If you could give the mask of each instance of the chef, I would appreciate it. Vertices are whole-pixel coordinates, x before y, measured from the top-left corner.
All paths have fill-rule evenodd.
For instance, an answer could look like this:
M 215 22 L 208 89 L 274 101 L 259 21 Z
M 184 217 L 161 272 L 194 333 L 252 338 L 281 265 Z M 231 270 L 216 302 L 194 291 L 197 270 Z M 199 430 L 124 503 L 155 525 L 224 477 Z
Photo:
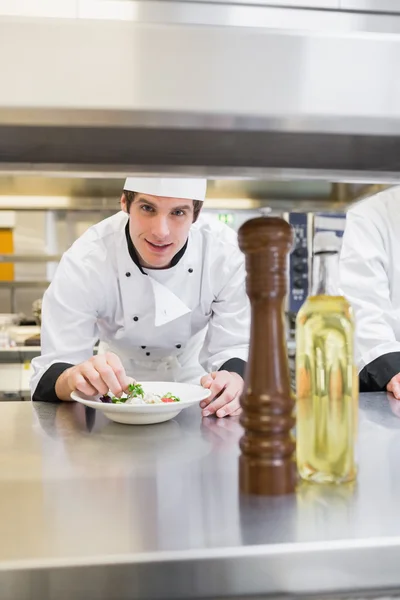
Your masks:
M 121 211 L 89 228 L 62 257 L 54 278 L 43 298 L 41 338 L 42 354 L 33 360 L 32 399 L 41 401 L 70 400 L 71 391 L 77 390 L 88 395 L 103 394 L 109 390 L 119 396 L 133 379 L 141 381 L 151 380 L 197 383 L 211 390 L 211 397 L 201 403 L 203 417 L 214 414 L 218 417 L 240 414 L 239 401 L 248 352 L 250 312 L 245 287 L 244 258 L 238 247 L 236 233 L 224 224 L 200 215 L 206 192 L 206 179 L 139 178 L 127 177 L 121 199 Z M 100 340 L 98 355 L 93 356 L 93 347 Z
M 380 391 L 389 390 L 400 400 L 400 209 L 400 187 L 395 187 L 362 201 L 351 208 L 347 214 L 346 225 L 340 259 L 340 283 L 342 291 L 354 307 L 356 324 L 356 360 L 360 373 L 360 391 Z

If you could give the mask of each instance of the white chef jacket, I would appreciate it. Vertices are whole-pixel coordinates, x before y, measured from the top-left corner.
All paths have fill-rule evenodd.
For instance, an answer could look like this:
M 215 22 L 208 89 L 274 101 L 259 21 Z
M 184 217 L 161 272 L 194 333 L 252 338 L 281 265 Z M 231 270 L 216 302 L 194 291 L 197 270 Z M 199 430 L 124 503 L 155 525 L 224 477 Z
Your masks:
M 89 228 L 62 257 L 52 282 L 43 298 L 41 339 L 42 355 L 32 360 L 33 370 L 31 390 L 33 394 L 43 376 L 53 364 L 62 364 L 59 374 L 70 365 L 78 364 L 90 358 L 96 341 L 100 339 L 101 351 L 108 349 L 119 356 L 128 374 L 138 380 L 161 380 L 199 383 L 200 377 L 206 372 L 217 370 L 229 360 L 235 358 L 247 361 L 249 342 L 250 320 L 249 302 L 245 289 L 245 274 L 244 257 L 237 245 L 237 234 L 224 224 L 202 215 L 191 227 L 186 249 L 177 264 L 165 270 L 144 269 L 134 262 L 128 246 L 126 230 L 129 216 L 123 211 Z
M 353 206 L 347 214 L 346 227 L 341 251 L 339 271 L 341 289 L 354 308 L 356 324 L 356 360 L 360 373 L 360 386 L 363 391 L 385 389 L 387 384 L 394 375 L 400 372 L 400 187 L 395 187 L 360 202 Z

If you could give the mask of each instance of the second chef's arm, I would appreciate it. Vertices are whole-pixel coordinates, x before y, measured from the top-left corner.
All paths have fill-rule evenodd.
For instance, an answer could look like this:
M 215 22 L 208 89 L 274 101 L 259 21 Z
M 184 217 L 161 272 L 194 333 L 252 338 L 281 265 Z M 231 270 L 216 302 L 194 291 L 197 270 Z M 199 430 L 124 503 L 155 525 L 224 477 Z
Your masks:
M 340 285 L 343 293 L 354 308 L 356 327 L 356 360 L 360 373 L 360 391 L 378 391 L 385 390 L 387 385 L 400 371 L 400 342 L 396 341 L 394 330 L 393 309 L 390 294 L 390 283 L 388 277 L 388 248 L 384 246 L 387 242 L 381 232 L 386 230 L 380 214 L 367 216 L 357 213 L 357 209 L 348 213 L 340 260 Z

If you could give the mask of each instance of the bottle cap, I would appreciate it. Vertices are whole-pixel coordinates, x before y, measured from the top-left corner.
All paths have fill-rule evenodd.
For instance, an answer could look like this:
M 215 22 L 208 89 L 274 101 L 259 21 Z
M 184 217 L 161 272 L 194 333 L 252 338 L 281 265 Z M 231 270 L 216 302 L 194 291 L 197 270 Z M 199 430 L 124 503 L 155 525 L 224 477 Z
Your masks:
M 339 252 L 341 247 L 341 239 L 332 231 L 326 231 L 322 232 L 317 232 L 314 237 L 313 246 L 313 253 L 330 252 Z

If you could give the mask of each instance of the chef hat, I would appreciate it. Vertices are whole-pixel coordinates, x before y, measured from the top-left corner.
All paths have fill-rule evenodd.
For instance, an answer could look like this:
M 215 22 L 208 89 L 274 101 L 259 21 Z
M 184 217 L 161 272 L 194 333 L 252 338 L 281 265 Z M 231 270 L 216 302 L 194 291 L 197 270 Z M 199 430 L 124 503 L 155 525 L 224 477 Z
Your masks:
M 157 196 L 164 197 L 188 199 L 203 201 L 205 200 L 207 181 L 206 179 L 166 178 L 155 178 L 129 177 L 125 180 L 124 190 Z

